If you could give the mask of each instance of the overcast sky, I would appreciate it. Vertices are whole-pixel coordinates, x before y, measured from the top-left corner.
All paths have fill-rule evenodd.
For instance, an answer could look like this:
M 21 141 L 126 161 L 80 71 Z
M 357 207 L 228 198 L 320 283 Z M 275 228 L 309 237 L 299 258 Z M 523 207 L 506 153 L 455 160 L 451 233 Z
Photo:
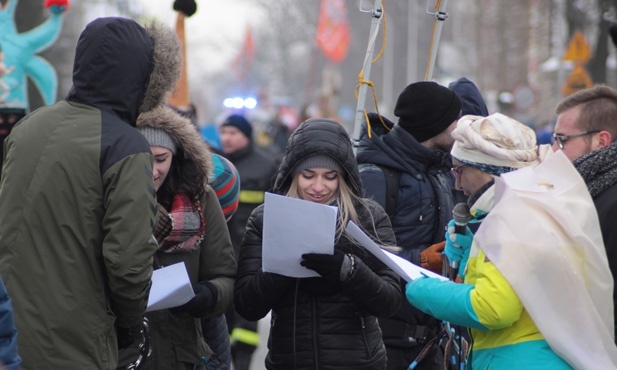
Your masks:
M 197 0 L 197 12 L 192 16 L 186 19 L 185 27 L 188 47 L 189 75 L 197 78 L 203 73 L 208 73 L 227 68 L 230 62 L 234 58 L 242 44 L 247 25 L 254 27 L 263 22 L 263 8 L 252 4 L 247 0 Z M 143 7 L 144 11 L 171 26 L 175 25 L 177 14 L 173 9 L 173 0 L 136 0 Z

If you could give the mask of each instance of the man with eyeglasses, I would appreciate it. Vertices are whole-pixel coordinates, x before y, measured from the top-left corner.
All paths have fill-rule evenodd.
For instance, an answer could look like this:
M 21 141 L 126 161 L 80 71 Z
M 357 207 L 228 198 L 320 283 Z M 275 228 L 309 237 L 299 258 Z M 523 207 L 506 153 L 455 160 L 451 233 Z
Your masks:
M 617 229 L 614 224 L 617 217 L 617 145 L 615 141 L 617 137 L 617 90 L 603 85 L 598 85 L 591 88 L 579 91 L 563 99 L 556 108 L 557 120 L 553 136 L 555 140 L 553 150 L 562 150 L 567 157 L 571 160 L 585 181 L 596 206 L 610 268 L 613 276 L 617 276 Z M 614 307 L 617 307 L 617 291 L 613 292 Z

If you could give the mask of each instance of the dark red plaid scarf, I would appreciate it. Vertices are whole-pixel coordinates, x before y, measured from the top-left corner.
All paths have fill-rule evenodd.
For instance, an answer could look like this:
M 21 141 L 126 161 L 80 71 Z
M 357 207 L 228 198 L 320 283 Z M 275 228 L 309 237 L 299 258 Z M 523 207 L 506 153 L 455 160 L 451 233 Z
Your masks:
M 154 234 L 159 244 L 159 250 L 166 253 L 189 252 L 193 251 L 197 249 L 205 234 L 206 224 L 202 210 L 202 206 L 198 200 L 194 202 L 185 194 L 178 194 L 174 196 L 170 212 L 166 211 L 162 205 L 158 205 L 159 220 L 155 229 Z

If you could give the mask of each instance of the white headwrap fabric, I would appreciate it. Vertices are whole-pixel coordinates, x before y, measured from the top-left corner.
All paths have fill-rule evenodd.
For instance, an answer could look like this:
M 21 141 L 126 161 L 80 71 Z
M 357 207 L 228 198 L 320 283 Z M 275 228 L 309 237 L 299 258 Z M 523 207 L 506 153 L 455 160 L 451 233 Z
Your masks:
M 486 117 L 467 115 L 460 118 L 455 129 L 452 133 L 455 142 L 451 153 L 453 157 L 467 163 L 467 162 L 503 167 L 520 168 L 538 164 L 537 138 L 534 131 L 527 126 L 515 120 L 500 113 L 496 113 Z
M 488 259 L 492 262 L 515 292 L 536 326 L 556 354 L 577 370 L 617 370 L 617 348 L 614 343 L 614 306 L 613 299 L 614 281 L 610 270 L 595 206 L 583 179 L 562 151 L 558 151 L 547 156 L 540 165 L 504 174 L 497 179 L 494 187 L 495 205 L 483 221 L 473 239 L 473 248 L 482 249 Z

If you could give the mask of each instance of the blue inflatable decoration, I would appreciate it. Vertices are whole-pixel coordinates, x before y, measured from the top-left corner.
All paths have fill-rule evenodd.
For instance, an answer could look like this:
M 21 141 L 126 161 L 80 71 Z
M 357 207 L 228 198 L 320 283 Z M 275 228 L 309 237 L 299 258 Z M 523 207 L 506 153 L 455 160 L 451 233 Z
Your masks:
M 51 17 L 41 24 L 26 32 L 18 33 L 15 24 L 15 12 L 19 0 L 8 0 L 4 6 L 0 5 L 0 109 L 5 108 L 29 110 L 29 105 L 27 87 L 27 76 L 31 79 L 42 97 L 44 104 L 49 105 L 56 101 L 58 82 L 56 71 L 50 63 L 36 54 L 48 49 L 56 40 L 60 33 L 64 13 L 68 6 L 68 1 L 59 1 L 65 5 L 55 5 L 48 0 L 46 1 L 51 13 Z

